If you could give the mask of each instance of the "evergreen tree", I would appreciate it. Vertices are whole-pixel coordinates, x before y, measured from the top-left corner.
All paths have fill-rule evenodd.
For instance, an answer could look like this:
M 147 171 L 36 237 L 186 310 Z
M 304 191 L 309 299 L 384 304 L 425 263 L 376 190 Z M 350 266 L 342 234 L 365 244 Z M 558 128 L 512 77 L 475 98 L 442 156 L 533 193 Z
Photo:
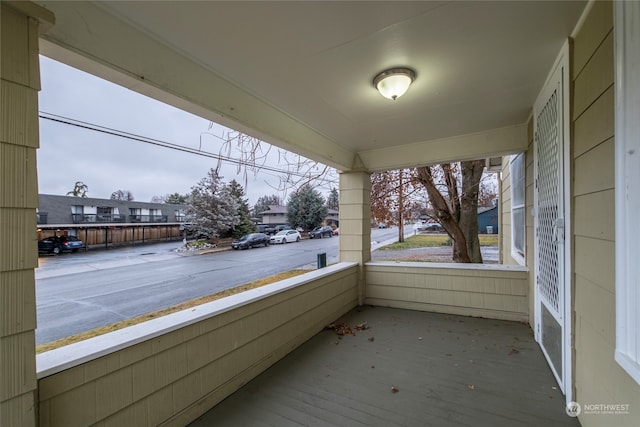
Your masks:
M 339 195 L 338 190 L 334 187 L 333 187 L 330 192 L 326 202 L 327 208 L 337 210 L 339 209 Z
M 232 199 L 239 217 L 239 223 L 231 228 L 221 235 L 224 237 L 232 236 L 238 238 L 246 234 L 256 232 L 257 228 L 251 219 L 248 201 L 245 197 L 244 189 L 234 178 L 227 186 L 230 195 Z
M 307 231 L 321 224 L 327 215 L 327 207 L 324 199 L 319 192 L 315 190 L 309 185 L 305 185 L 290 195 L 287 206 L 287 214 L 289 225 L 296 227 L 301 227 Z
M 189 194 L 182 195 L 176 192 L 176 193 L 166 195 L 164 198 L 164 203 L 169 204 L 188 204 Z
M 77 181 L 74 185 L 74 189 L 68 192 L 66 195 L 69 195 L 77 197 L 80 197 L 87 198 L 88 186 L 81 181 Z
M 254 205 L 252 212 L 253 217 L 262 219 L 262 212 L 268 210 L 270 205 L 281 205 L 282 201 L 280 197 L 276 195 L 271 195 L 269 196 L 261 196 L 258 200 Z
M 190 205 L 187 212 L 187 219 L 192 225 L 193 230 L 200 234 L 204 234 L 212 238 L 221 236 L 222 233 L 238 225 L 240 221 L 240 217 L 237 212 L 233 197 L 231 196 L 229 187 L 221 182 L 221 178 L 214 169 L 211 169 L 206 176 L 197 184 L 192 189 L 190 196 Z
M 114 192 L 113 192 L 110 197 L 111 200 L 126 201 L 134 201 L 134 196 L 132 192 L 128 190 L 118 190 Z

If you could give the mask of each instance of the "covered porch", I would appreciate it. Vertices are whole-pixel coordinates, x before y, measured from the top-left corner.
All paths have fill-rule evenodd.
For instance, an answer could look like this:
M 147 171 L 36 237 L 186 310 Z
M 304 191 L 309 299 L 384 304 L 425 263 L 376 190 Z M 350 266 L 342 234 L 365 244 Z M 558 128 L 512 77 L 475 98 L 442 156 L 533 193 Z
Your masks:
M 614 145 L 614 11 L 629 10 L 626 38 L 632 42 L 640 11 L 633 2 L 172 2 L 104 2 L 2 1 L 2 139 L 0 143 L 0 321 L 0 424 L 30 426 L 180 426 L 221 417 L 251 425 L 260 420 L 305 425 L 327 424 L 464 425 L 575 425 L 577 420 L 565 414 L 566 399 L 586 404 L 626 404 L 626 414 L 581 413 L 578 420 L 584 425 L 639 425 L 640 393 L 633 358 L 623 367 L 616 358 L 616 330 L 622 306 L 616 300 Z M 340 262 L 321 270 L 35 356 L 34 344 L 36 240 L 39 53 L 333 167 L 340 171 Z M 445 162 L 506 156 L 524 152 L 524 196 L 517 207 L 524 216 L 522 260 L 510 259 L 501 266 L 424 265 L 370 262 L 371 172 Z M 539 312 L 535 226 L 537 218 L 534 106 L 561 57 L 565 60 L 556 93 L 566 95 L 558 105 L 561 161 L 556 165 L 568 192 L 560 194 L 568 206 L 566 221 L 545 232 L 552 244 L 564 238 L 562 272 L 553 277 L 554 312 L 545 318 Z M 405 65 L 418 71 L 409 93 L 394 101 L 381 98 L 371 80 L 381 70 Z M 502 245 L 509 249 L 514 225 L 508 184 L 509 162 L 503 161 L 501 212 Z M 335 321 L 371 326 L 341 339 L 323 328 Z M 557 315 L 566 329 L 548 331 L 539 323 Z M 549 331 L 550 338 L 546 360 L 538 346 Z M 555 377 L 546 361 L 559 357 Z M 250 409 L 238 405 L 248 397 L 257 399 Z

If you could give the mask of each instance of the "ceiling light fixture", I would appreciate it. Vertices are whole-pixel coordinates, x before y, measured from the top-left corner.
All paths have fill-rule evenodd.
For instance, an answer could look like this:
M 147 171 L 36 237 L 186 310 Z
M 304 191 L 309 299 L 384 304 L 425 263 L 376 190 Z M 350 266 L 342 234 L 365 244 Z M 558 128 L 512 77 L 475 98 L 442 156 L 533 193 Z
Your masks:
M 383 96 L 389 99 L 395 100 L 406 92 L 411 84 L 415 79 L 416 75 L 414 71 L 408 68 L 392 68 L 379 73 L 373 80 L 373 84 L 380 93 Z

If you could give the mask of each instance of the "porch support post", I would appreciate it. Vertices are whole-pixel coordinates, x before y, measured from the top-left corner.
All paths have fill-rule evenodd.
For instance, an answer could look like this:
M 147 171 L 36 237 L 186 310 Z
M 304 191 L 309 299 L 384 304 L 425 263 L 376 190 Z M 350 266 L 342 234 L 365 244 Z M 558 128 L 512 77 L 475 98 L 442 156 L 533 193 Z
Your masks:
M 371 260 L 371 201 L 370 197 L 371 189 L 370 174 L 365 172 L 340 172 L 339 193 L 340 206 L 339 213 L 340 234 L 339 251 L 339 261 L 359 262 L 361 272 L 358 286 L 359 292 L 359 304 L 363 304 L 364 298 L 364 263 Z
M 40 88 L 38 46 L 38 39 L 42 22 L 49 24 L 54 21 L 51 13 L 31 3 L 2 1 L 0 5 L 1 34 L 0 57 L 0 234 L 0 360 L 0 426 L 35 426 L 37 422 L 37 384 L 35 358 L 35 341 L 36 313 L 34 268 L 38 266 L 36 209 L 39 205 L 36 166 L 36 150 L 39 144 L 38 105 L 38 92 Z

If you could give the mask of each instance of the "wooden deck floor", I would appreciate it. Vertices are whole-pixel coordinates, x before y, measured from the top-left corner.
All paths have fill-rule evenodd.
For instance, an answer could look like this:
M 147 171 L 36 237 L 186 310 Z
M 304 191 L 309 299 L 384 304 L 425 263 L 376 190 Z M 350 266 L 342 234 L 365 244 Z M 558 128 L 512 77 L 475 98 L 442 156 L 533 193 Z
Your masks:
M 565 414 L 563 397 L 527 325 L 511 322 L 375 307 L 359 307 L 337 321 L 349 324 L 356 334 L 341 337 L 331 330 L 323 331 L 193 423 L 193 427 L 218 426 L 484 426 L 579 426 L 578 420 Z M 355 326 L 365 321 L 369 329 L 358 331 Z

